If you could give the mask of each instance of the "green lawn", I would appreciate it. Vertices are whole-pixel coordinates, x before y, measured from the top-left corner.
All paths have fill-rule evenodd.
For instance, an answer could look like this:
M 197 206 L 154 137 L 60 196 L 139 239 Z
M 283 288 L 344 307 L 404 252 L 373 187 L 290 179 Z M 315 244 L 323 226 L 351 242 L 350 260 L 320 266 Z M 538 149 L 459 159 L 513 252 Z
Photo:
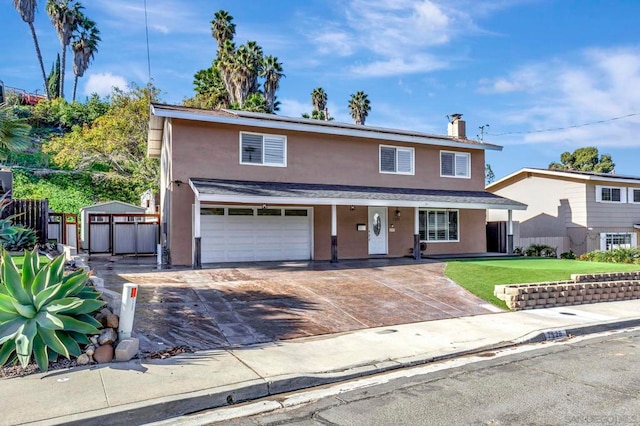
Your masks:
M 493 295 L 494 286 L 498 284 L 510 284 L 565 280 L 570 279 L 570 274 L 581 274 L 611 272 L 620 272 L 640 270 L 640 265 L 635 265 L 589 262 L 585 261 L 552 259 L 528 258 L 524 259 L 476 260 L 459 260 L 447 262 L 446 275 L 454 281 L 474 294 L 501 308 L 506 308 L 505 303 Z
M 18 268 L 21 268 L 24 262 L 24 255 L 18 255 L 16 256 L 12 256 L 14 262 Z M 41 255 L 40 254 L 39 259 L 41 265 L 44 264 L 49 263 L 49 259 L 45 256 Z

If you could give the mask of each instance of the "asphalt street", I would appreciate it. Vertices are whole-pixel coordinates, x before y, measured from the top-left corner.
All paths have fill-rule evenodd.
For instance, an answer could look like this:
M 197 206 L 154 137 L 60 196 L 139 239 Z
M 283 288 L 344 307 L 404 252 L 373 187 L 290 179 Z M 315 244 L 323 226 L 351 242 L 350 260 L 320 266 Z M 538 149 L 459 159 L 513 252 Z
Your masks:
M 491 353 L 485 354 L 487 360 L 422 375 L 394 380 L 383 384 L 334 395 L 294 408 L 278 410 L 265 414 L 224 421 L 225 425 L 475 425 L 620 425 L 640 424 L 640 329 L 589 339 L 571 340 L 561 345 L 541 345 L 540 349 L 494 358 Z

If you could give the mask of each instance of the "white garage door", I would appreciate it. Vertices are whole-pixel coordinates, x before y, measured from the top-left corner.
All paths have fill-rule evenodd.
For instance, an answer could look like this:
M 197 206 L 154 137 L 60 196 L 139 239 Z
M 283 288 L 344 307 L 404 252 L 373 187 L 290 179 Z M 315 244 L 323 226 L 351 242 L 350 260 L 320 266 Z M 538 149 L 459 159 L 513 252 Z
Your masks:
M 311 256 L 311 209 L 290 207 L 286 208 L 271 208 L 220 207 L 216 208 L 201 208 L 201 263 L 255 261 L 288 260 L 309 260 Z

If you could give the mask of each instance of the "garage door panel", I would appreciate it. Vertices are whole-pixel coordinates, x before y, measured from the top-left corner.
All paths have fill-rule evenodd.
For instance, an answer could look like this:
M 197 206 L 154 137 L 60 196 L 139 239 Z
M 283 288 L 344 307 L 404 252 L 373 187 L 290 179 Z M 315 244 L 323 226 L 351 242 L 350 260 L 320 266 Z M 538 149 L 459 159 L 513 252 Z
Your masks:
M 305 216 L 277 216 L 273 215 L 255 216 L 201 215 L 201 237 L 202 259 L 203 263 L 282 260 L 307 260 L 311 258 L 311 214 Z

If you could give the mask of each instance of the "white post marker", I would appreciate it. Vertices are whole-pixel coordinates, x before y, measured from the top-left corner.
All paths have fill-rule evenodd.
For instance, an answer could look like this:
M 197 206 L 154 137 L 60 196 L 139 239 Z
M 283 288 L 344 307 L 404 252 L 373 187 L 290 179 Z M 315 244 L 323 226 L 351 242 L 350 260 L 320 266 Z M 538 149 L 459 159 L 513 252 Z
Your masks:
M 119 340 L 130 338 L 132 331 L 138 288 L 137 284 L 128 283 L 123 285 L 122 298 L 120 313 L 118 332 Z
M 161 244 L 157 244 L 156 252 L 157 258 L 157 265 L 158 267 L 162 266 L 162 246 Z

